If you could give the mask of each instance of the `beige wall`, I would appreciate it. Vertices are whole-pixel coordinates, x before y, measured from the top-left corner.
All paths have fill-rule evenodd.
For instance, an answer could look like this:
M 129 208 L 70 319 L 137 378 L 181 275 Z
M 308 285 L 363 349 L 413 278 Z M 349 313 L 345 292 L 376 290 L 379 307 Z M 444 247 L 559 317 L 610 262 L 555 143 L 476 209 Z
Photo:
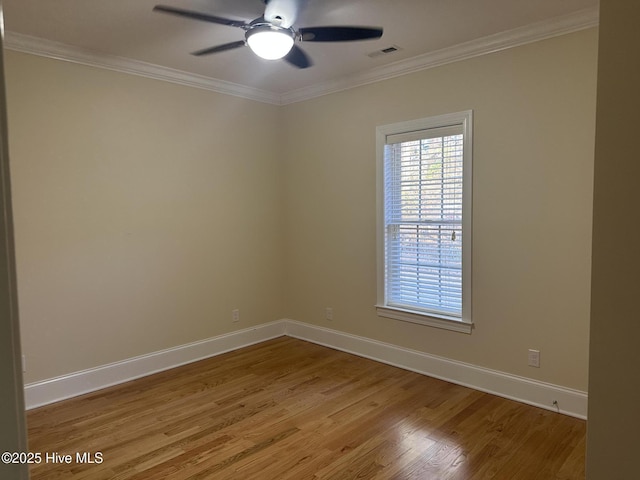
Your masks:
M 625 480 L 638 477 L 638 431 L 640 427 L 640 378 L 637 371 L 640 366 L 640 326 L 637 302 L 640 291 L 640 225 L 638 221 L 638 183 L 640 179 L 640 163 L 638 159 L 638 137 L 640 102 L 640 33 L 638 26 L 640 3 L 636 0 L 601 0 L 596 147 L 595 166 L 592 294 L 587 463 L 587 479 Z
M 7 77 L 22 343 L 27 359 L 26 383 L 49 378 L 218 335 L 283 317 L 282 163 L 278 151 L 278 107 L 130 75 L 8 51 Z M 240 308 L 241 322 L 232 324 L 231 309 Z
M 286 273 L 287 315 L 291 318 L 494 369 L 587 391 L 592 197 L 597 47 L 597 31 L 593 29 L 290 105 L 284 108 L 284 130 L 286 134 L 286 224 L 287 268 Z M 477 328 L 469 335 L 376 317 L 376 231 L 375 126 L 468 109 L 474 110 L 474 148 L 473 319 Z M 527 348 L 541 350 L 541 369 L 527 367 Z M 334 321 L 323 319 L 326 306 L 334 307 Z
M 11 52 L 7 59 L 22 338 L 28 366 L 27 383 L 89 368 L 286 317 L 372 338 L 433 354 L 582 390 L 587 390 L 594 117 L 597 31 L 589 30 L 286 106 L 278 107 L 128 75 Z M 375 126 L 466 109 L 474 109 L 474 333 L 467 335 L 376 317 Z M 541 349 L 541 369 L 526 365 L 528 347 Z M 231 324 L 231 309 L 241 308 L 241 323 Z M 326 306 L 334 307 L 334 321 L 323 320 Z

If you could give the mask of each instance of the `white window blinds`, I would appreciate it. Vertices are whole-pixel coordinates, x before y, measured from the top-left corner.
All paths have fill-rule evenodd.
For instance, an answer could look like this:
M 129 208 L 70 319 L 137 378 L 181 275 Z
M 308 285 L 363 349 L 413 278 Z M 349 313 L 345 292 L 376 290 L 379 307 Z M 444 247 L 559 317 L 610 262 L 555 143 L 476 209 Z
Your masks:
M 462 318 L 462 257 L 464 134 L 462 125 L 454 125 L 423 130 L 386 135 L 384 153 L 385 293 L 387 306 L 458 318 Z

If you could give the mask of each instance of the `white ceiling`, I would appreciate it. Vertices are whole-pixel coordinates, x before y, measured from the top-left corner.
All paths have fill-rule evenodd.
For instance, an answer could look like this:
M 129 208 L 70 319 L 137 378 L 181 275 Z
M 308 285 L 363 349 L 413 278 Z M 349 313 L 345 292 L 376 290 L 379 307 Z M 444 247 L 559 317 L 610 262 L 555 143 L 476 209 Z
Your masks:
M 162 4 L 250 22 L 264 12 L 263 0 L 3 0 L 8 48 L 22 44 L 55 45 L 58 51 L 68 50 L 108 58 L 130 59 L 141 65 L 165 67 L 173 72 L 185 72 L 226 84 L 237 85 L 276 96 L 337 82 L 344 78 L 365 78 L 368 74 L 420 63 L 416 60 L 480 41 L 488 45 L 503 32 L 519 32 L 526 42 L 527 31 L 543 32 L 546 25 L 559 31 L 583 28 L 597 20 L 598 0 L 305 0 L 294 26 L 350 25 L 383 26 L 384 34 L 380 40 L 343 43 L 304 43 L 300 45 L 315 62 L 311 68 L 299 70 L 282 61 L 261 60 L 246 47 L 198 58 L 189 54 L 195 50 L 243 39 L 244 33 L 241 29 L 172 16 L 151 11 L 154 5 Z M 401 51 L 371 58 L 368 54 L 393 45 L 400 47 Z

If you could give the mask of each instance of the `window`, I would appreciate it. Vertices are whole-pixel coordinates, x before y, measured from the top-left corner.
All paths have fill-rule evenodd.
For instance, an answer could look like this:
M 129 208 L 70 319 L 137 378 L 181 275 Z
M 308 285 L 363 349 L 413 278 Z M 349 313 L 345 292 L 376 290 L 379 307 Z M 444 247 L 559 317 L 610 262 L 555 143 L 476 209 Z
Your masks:
M 471 199 L 472 111 L 468 111 L 377 127 L 378 183 L 378 315 L 469 333 L 472 327 L 471 316 Z

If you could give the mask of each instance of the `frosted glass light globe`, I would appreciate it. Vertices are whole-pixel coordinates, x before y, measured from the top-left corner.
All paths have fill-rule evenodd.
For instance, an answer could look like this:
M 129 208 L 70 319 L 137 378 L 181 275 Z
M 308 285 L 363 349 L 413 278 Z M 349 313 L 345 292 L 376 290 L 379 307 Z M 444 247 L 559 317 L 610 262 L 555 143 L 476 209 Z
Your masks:
M 247 32 L 246 39 L 249 46 L 254 53 L 260 57 L 269 60 L 280 59 L 289 53 L 294 43 L 294 39 L 290 31 L 286 29 L 279 29 L 275 27 L 267 26 L 259 26 Z

